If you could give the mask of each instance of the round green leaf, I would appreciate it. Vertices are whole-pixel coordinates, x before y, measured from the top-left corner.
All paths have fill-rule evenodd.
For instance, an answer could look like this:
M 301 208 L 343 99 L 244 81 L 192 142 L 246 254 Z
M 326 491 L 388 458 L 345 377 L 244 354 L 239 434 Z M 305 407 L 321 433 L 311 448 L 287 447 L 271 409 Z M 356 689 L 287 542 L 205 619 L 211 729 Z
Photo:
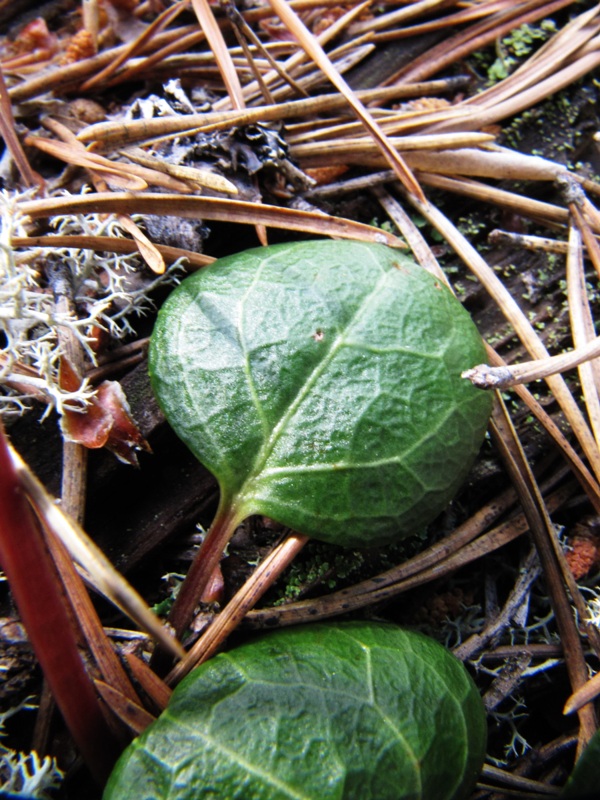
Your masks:
M 196 800 L 458 800 L 469 795 L 481 768 L 486 744 L 485 712 L 475 686 L 462 664 L 440 645 L 425 636 L 390 625 L 355 622 L 281 630 L 220 655 L 195 670 L 177 687 L 165 712 L 124 753 L 111 776 L 103 800 Z
M 170 296 L 159 315 L 150 347 L 150 372 L 157 398 L 175 431 L 219 481 L 223 505 L 240 518 L 261 513 L 307 535 L 344 546 L 379 545 L 421 529 L 444 508 L 463 481 L 480 446 L 491 409 L 491 397 L 461 378 L 461 372 L 486 359 L 483 346 L 472 320 L 448 289 L 404 254 L 382 245 L 325 240 L 258 248 L 222 259 L 187 279 Z

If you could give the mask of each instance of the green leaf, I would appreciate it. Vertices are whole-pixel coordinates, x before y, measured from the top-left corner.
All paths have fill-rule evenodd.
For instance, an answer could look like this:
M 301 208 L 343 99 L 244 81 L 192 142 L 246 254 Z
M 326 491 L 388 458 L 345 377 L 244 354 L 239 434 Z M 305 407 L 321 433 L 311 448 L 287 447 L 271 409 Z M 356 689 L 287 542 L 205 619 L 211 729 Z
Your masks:
M 600 783 L 600 729 L 593 736 L 577 762 L 560 796 L 560 800 L 597 800 Z
M 458 800 L 469 795 L 482 766 L 486 743 L 485 712 L 476 688 L 462 664 L 436 642 L 420 634 L 386 624 L 357 622 L 332 625 L 314 625 L 275 632 L 214 658 L 190 674 L 175 691 L 167 709 L 122 755 L 105 790 L 104 800 L 196 800 L 418 800 Z
M 311 537 L 346 546 L 378 545 L 419 530 L 444 508 L 464 479 L 481 444 L 491 408 L 491 397 L 460 377 L 462 371 L 486 359 L 483 345 L 473 322 L 448 289 L 404 254 L 382 245 L 330 240 L 294 243 L 250 250 L 221 260 L 185 280 L 170 296 L 160 313 L 150 346 L 150 371 L 155 392 L 170 424 L 203 464 L 219 479 L 222 507 L 238 520 L 261 513 Z

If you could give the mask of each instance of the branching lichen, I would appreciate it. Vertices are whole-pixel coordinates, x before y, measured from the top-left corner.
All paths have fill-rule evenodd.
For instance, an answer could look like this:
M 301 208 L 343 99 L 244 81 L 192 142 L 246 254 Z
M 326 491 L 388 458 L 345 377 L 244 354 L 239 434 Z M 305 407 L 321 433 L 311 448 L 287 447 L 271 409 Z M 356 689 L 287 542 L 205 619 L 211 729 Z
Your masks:
M 90 249 L 56 248 L 35 249 L 16 254 L 11 245 L 13 237 L 26 235 L 25 222 L 19 212 L 18 196 L 0 193 L 0 415 L 21 414 L 30 404 L 32 396 L 43 399 L 61 414 L 67 409 L 81 411 L 91 399 L 94 390 L 85 379 L 75 391 L 66 391 L 59 382 L 59 367 L 62 354 L 60 329 L 68 330 L 76 338 L 91 365 L 96 361 L 92 346 L 94 329 L 103 329 L 117 339 L 134 332 L 130 318 L 142 315 L 153 305 L 149 295 L 160 284 L 176 282 L 181 269 L 180 262 L 175 263 L 162 275 L 148 280 L 138 256 L 96 252 Z M 91 214 L 56 217 L 52 222 L 59 235 L 122 236 L 122 230 L 116 217 Z M 52 282 L 53 265 L 60 263 L 62 279 L 67 281 L 74 311 L 61 310 L 55 300 Z
M 52 791 L 60 787 L 63 777 L 63 773 L 58 767 L 56 760 L 49 756 L 41 756 L 35 751 L 28 753 L 18 752 L 5 746 L 0 743 L 0 792 L 8 794 L 12 797 L 38 798 L 42 800 L 50 800 Z M 33 708 L 27 700 L 17 706 L 5 712 L 0 714 L 0 738 L 5 734 L 4 725 L 8 718 L 21 710 Z

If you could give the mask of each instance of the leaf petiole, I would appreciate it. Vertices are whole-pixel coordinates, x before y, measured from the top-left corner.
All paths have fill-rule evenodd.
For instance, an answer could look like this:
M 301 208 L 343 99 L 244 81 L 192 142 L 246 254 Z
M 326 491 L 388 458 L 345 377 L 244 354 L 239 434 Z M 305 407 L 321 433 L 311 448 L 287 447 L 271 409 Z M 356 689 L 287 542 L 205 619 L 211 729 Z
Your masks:
M 222 499 L 214 520 L 185 578 L 169 615 L 169 620 L 179 639 L 191 621 L 194 610 L 215 569 L 218 565 L 222 554 L 237 527 L 243 520 L 248 515 L 228 499 Z

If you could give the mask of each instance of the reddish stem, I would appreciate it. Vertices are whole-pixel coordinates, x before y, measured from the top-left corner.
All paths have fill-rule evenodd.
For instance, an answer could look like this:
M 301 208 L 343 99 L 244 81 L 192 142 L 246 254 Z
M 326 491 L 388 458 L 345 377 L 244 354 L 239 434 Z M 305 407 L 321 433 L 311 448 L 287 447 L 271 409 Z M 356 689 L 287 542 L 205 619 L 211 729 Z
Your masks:
M 175 631 L 176 637 L 180 638 L 192 620 L 194 610 L 220 561 L 221 555 L 240 521 L 240 516 L 237 510 L 229 505 L 222 502 L 210 528 L 198 552 L 195 557 L 177 596 L 168 619 Z
M 79 631 L 71 605 L 54 562 L 13 467 L 3 430 L 0 426 L 0 561 L 8 579 L 12 593 L 33 648 L 55 699 L 76 744 L 95 778 L 101 783 L 106 780 L 119 753 L 119 748 L 103 715 L 98 697 L 78 649 Z
M 249 611 L 293 560 L 308 541 L 308 537 L 302 534 L 292 532 L 269 554 L 234 597 L 182 660 L 175 666 L 165 680 L 167 684 L 174 685 L 179 681 L 194 667 L 212 657 L 224 641 L 235 629 Z

